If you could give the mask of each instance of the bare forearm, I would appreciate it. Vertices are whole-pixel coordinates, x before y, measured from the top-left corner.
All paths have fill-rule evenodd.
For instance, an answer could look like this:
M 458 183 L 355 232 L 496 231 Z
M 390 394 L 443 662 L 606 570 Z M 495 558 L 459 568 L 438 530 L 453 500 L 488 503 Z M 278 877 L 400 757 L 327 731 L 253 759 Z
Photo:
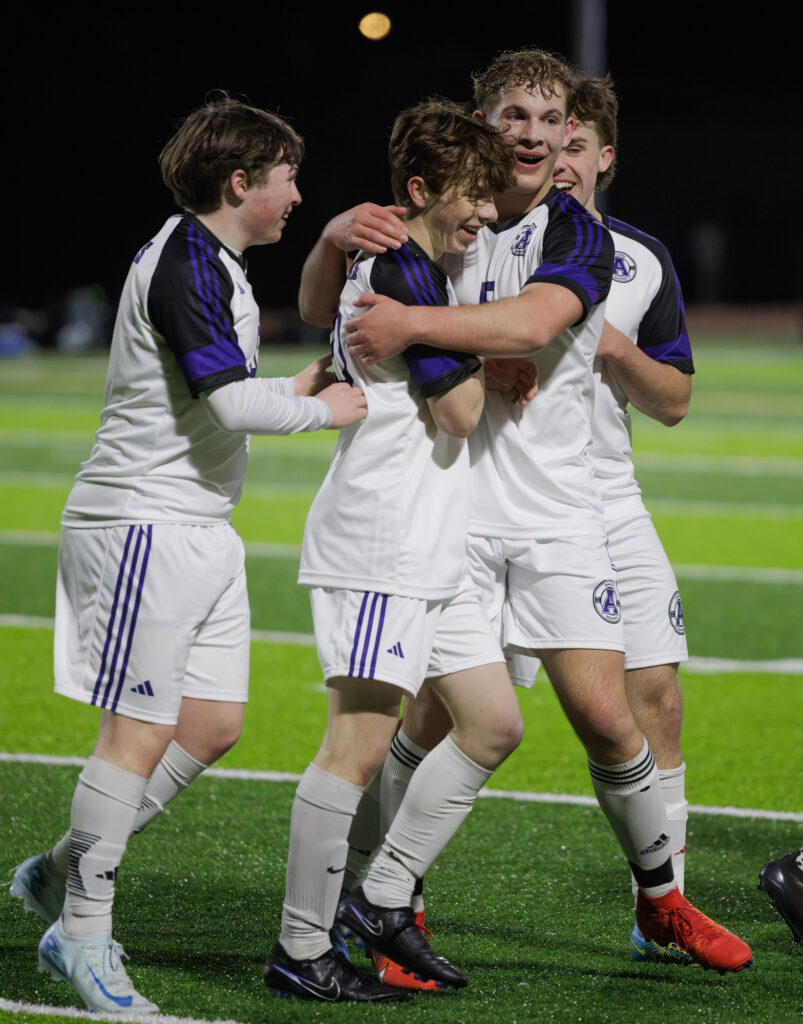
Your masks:
M 610 344 L 610 331 L 615 330 L 606 322 L 603 341 L 608 343 L 597 352 L 602 355 L 614 377 L 632 405 L 642 413 L 668 426 L 676 425 L 687 413 L 691 394 L 691 377 L 670 364 L 658 362 L 647 355 L 629 340 L 625 338 L 625 344 Z
M 448 307 L 408 307 L 379 296 L 364 294 L 357 305 L 371 306 L 368 312 L 346 323 L 347 344 L 367 365 L 398 354 L 411 344 L 418 342 L 449 350 L 492 356 L 520 356 L 531 355 L 546 346 L 559 332 L 582 318 L 583 308 L 579 299 L 567 289 L 556 285 L 539 283 L 526 286 L 518 296 L 478 306 Z
M 298 296 L 299 311 L 302 319 L 307 323 L 323 326 L 329 326 L 334 318 L 341 291 L 346 278 L 346 255 L 324 236 L 323 234 L 309 254 L 302 270 Z
M 406 326 L 411 343 L 422 342 L 444 349 L 490 356 L 519 356 L 531 354 L 544 346 L 551 339 L 542 337 L 528 316 L 521 316 L 521 310 L 516 299 L 502 300 L 482 306 L 444 307 L 408 307 Z

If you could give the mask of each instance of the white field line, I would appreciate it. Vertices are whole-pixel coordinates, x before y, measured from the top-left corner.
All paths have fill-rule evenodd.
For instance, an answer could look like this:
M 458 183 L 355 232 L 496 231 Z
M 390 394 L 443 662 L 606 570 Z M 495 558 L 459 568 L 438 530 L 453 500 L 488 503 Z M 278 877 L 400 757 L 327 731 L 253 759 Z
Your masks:
M 693 674 L 750 674 L 754 673 L 803 675 L 803 658 L 791 658 L 771 660 L 742 660 L 711 657 L 693 657 L 681 664 L 681 670 Z M 251 639 L 253 643 L 283 644 L 306 647 L 315 647 L 315 634 L 284 631 L 251 630 Z M 0 614 L 0 628 L 54 629 L 54 619 L 45 617 L 10 614 Z
M 511 800 L 515 802 L 525 802 L 598 807 L 595 797 L 580 795 L 482 789 L 479 794 L 482 798 Z M 803 812 L 794 812 L 726 806 L 688 805 L 691 812 L 709 816 L 730 816 L 740 818 L 756 818 L 775 821 L 787 821 L 803 823 Z M 204 773 L 204 777 L 210 777 L 272 783 L 281 782 L 299 782 L 301 774 L 269 771 L 210 768 Z M 37 754 L 0 752 L 0 762 L 82 767 L 86 762 L 84 758 Z
M 37 1014 L 44 1016 L 73 1018 L 78 1020 L 85 1019 L 97 1021 L 106 1020 L 133 1022 L 137 1024 L 245 1024 L 240 1021 L 199 1019 L 160 1014 L 131 1014 L 119 1013 L 109 1014 L 104 1018 L 103 1014 L 71 1007 L 59 1007 L 11 1001 L 0 997 L 0 1009 L 12 1013 Z
M 661 513 L 710 517 L 775 519 L 803 517 L 803 505 L 797 504 L 747 502 L 741 503 L 732 501 L 722 502 L 707 500 L 671 499 L 650 498 L 649 504 L 650 510 Z M 52 489 L 71 487 L 74 479 L 72 475 L 40 472 L 0 471 L 0 486 Z M 248 482 L 248 494 L 253 497 L 311 499 L 317 492 L 318 484 L 273 484 Z
M 46 472 L 33 472 L 2 470 L 0 474 L 0 486 L 40 488 L 44 489 L 71 488 L 75 478 L 74 474 L 66 474 Z M 307 499 L 314 496 L 317 492 L 319 484 L 248 483 L 248 494 L 265 498 L 278 497 Z
M 720 474 L 744 477 L 760 477 L 769 476 L 803 478 L 803 459 L 792 456 L 762 456 L 714 455 L 687 453 L 642 452 L 637 450 L 633 456 L 636 467 L 652 471 L 681 472 L 693 474 Z M 78 441 L 89 451 L 91 436 L 81 429 L 52 431 L 51 430 L 21 429 L 0 429 L 0 442 L 5 448 L 39 446 L 49 438 L 71 444 Z M 293 446 L 291 453 L 293 460 L 319 459 L 330 456 L 334 443 L 334 439 L 315 442 L 308 440 L 303 444 Z M 254 453 L 272 453 L 274 449 L 281 455 L 288 455 L 286 438 L 252 437 L 251 448 Z
M 803 584 L 803 570 L 795 569 L 779 569 L 755 567 L 725 566 L 713 566 L 694 564 L 674 564 L 673 568 L 677 577 L 689 579 L 734 582 L 750 582 L 764 584 L 778 584 L 799 585 Z
M 643 468 L 651 471 L 670 472 L 680 471 L 686 473 L 728 475 L 747 477 L 777 476 L 803 479 L 803 459 L 787 457 L 713 456 L 708 455 L 657 453 L 637 453 L 633 456 L 637 471 Z
M 691 674 L 733 674 L 746 673 L 803 675 L 803 658 L 792 658 L 769 660 L 759 660 L 749 661 L 711 657 L 690 657 L 687 661 L 681 664 L 681 670 Z
M 776 503 L 744 503 L 650 498 L 649 503 L 649 510 L 653 512 L 704 517 L 720 517 L 732 519 L 748 518 L 771 519 L 803 517 L 803 505 Z
M 688 564 L 676 564 L 673 569 L 679 578 L 733 582 L 751 582 L 763 584 L 774 584 L 803 585 L 803 570 L 774 568 Z M 15 530 L 0 530 L 0 545 L 27 547 L 58 547 L 60 535 L 56 532 Z M 245 542 L 246 553 L 255 558 L 299 558 L 302 546 L 298 544 L 260 542 Z

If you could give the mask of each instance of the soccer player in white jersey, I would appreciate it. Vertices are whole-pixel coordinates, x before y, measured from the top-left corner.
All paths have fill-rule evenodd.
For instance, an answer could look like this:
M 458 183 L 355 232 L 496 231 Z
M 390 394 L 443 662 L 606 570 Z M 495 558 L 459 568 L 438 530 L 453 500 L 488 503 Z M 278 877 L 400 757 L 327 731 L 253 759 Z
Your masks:
M 483 589 L 507 652 L 539 656 L 573 727 L 585 746 L 595 792 L 638 882 L 637 919 L 644 936 L 663 944 L 678 941 L 704 966 L 738 971 L 751 961 L 750 947 L 692 907 L 677 888 L 670 854 L 667 819 L 654 757 L 630 710 L 624 684 L 624 639 L 614 571 L 607 556 L 601 499 L 588 456 L 594 359 L 601 335 L 614 258 L 613 240 L 597 219 L 551 184 L 555 162 L 571 135 L 573 120 L 567 117 L 578 78 L 563 61 L 539 50 L 502 53 L 486 72 L 475 77 L 476 113 L 501 129 L 517 157 L 517 185 L 496 200 L 501 222 L 485 229 L 472 250 L 445 263 L 461 306 L 456 309 L 409 309 L 377 295 L 364 295 L 359 303 L 370 310 L 345 326 L 352 351 L 371 365 L 417 343 L 489 355 L 533 354 L 539 369 L 539 395 L 526 408 L 512 407 L 490 394 L 481 423 L 470 439 L 473 491 L 470 550 L 473 577 Z
M 229 519 L 243 488 L 249 433 L 284 434 L 352 423 L 366 415 L 365 395 L 344 382 L 332 382 L 321 360 L 290 380 L 256 378 L 259 314 L 245 271 L 244 249 L 279 241 L 289 213 L 301 201 L 295 180 L 303 149 L 301 138 L 281 118 L 221 94 L 185 119 L 160 156 L 162 176 L 182 209 L 137 253 L 122 293 L 112 343 L 101 424 L 90 457 L 82 466 L 63 512 L 57 588 L 54 662 L 56 692 L 102 709 L 97 743 L 78 781 L 72 801 L 70 834 L 59 852 L 69 863 L 65 889 L 50 853 L 29 859 L 17 869 L 11 891 L 52 923 L 39 943 L 39 967 L 73 987 L 90 1009 L 105 1014 L 154 1012 L 158 1007 L 136 991 L 121 962 L 122 948 L 111 936 L 115 875 L 154 774 L 161 773 L 160 796 L 172 774 L 178 776 L 167 798 L 238 739 L 247 695 L 250 629 L 243 546 Z
M 337 912 L 338 924 L 411 970 L 446 986 L 465 986 L 467 977 L 432 950 L 416 926 L 410 904 L 414 887 L 470 810 L 480 788 L 521 739 L 522 719 L 501 651 L 467 572 L 466 541 L 469 494 L 469 458 L 465 438 L 480 417 L 484 399 L 482 368 L 478 358 L 414 345 L 401 357 L 368 368 L 350 356 L 342 342 L 342 329 L 364 291 L 393 296 L 403 305 L 443 306 L 456 301 L 443 269 L 433 261 L 446 252 L 464 252 L 496 214 L 491 196 L 513 182 L 512 153 L 495 130 L 441 101 L 425 101 L 398 116 L 392 132 L 389 153 L 395 199 L 406 206 L 407 243 L 383 254 L 360 253 L 343 290 L 331 334 L 335 371 L 342 380 L 358 382 L 366 394 L 369 413 L 364 423 L 341 431 L 329 471 L 310 510 L 304 534 L 299 581 L 309 587 L 318 652 L 328 692 L 330 720 L 320 749 L 298 786 L 292 809 L 286 890 L 280 935 L 265 964 L 265 983 L 276 992 L 307 999 L 373 1001 L 410 995 L 363 976 L 332 948 L 330 933 Z M 415 695 L 425 677 L 448 708 L 454 724 L 446 738 L 424 758 L 363 884 L 338 905 L 351 820 L 367 784 L 384 761 L 397 724 L 401 697 Z
M 682 697 L 677 673 L 678 663 L 688 658 L 681 602 L 675 577 L 640 494 L 631 459 L 632 445 L 628 403 L 668 426 L 679 422 L 687 411 L 691 392 L 692 354 L 685 323 L 682 294 L 670 256 L 661 242 L 597 210 L 595 194 L 608 187 L 615 173 L 618 102 L 609 78 L 584 79 L 575 95 L 575 130 L 557 161 L 553 175 L 554 184 L 571 195 L 610 230 L 615 246 L 614 274 L 605 314 L 606 319 L 594 364 L 594 408 L 590 454 L 601 495 L 608 546 L 624 611 L 626 692 L 634 717 L 654 752 L 667 811 L 674 871 L 678 887 L 683 891 L 686 830 L 685 766 L 681 749 Z M 685 962 L 691 959 L 673 946 L 667 949 L 644 939 L 635 923 L 629 944 L 633 960 Z

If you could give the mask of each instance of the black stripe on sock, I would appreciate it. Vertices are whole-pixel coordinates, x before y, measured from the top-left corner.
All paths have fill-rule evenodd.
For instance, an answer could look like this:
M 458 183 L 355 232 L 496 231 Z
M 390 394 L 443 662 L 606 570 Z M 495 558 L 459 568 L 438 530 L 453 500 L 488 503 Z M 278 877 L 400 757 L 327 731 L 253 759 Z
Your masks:
M 640 781 L 647 777 L 652 771 L 654 766 L 654 759 L 649 747 L 643 759 L 631 768 L 622 771 L 622 766 L 603 766 L 589 760 L 588 767 L 592 778 L 609 785 L 629 785 Z
M 670 855 L 664 863 L 653 869 L 645 869 L 632 862 L 629 862 L 633 875 L 638 885 L 642 888 L 646 888 L 664 885 L 670 883 L 674 880 L 674 873 L 672 865 L 672 860 Z
M 403 744 L 399 739 L 397 733 L 391 742 L 390 753 L 394 757 L 401 763 L 406 766 L 415 770 L 420 763 L 422 759 L 407 748 Z

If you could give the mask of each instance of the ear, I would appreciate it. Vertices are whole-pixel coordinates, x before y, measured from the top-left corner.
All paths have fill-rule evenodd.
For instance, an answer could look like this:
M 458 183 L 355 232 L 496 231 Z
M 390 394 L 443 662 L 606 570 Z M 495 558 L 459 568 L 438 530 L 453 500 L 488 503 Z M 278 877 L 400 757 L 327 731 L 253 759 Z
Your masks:
M 607 145 L 600 152 L 600 156 L 598 166 L 598 173 L 603 173 L 610 167 L 614 160 L 615 156 L 615 152 L 614 147 Z
M 431 196 L 423 180 L 420 176 L 414 176 L 407 181 L 407 191 L 413 206 L 419 210 L 424 210 L 428 205 L 431 199 Z
M 484 112 L 480 109 L 475 109 L 472 115 L 473 118 L 479 120 L 486 120 Z
M 574 116 L 569 115 L 565 121 L 564 135 L 561 149 L 562 148 L 568 145 L 570 141 L 577 122 Z
M 243 201 L 249 186 L 247 173 L 241 169 L 236 169 L 230 176 L 227 183 L 234 197 L 239 201 Z

